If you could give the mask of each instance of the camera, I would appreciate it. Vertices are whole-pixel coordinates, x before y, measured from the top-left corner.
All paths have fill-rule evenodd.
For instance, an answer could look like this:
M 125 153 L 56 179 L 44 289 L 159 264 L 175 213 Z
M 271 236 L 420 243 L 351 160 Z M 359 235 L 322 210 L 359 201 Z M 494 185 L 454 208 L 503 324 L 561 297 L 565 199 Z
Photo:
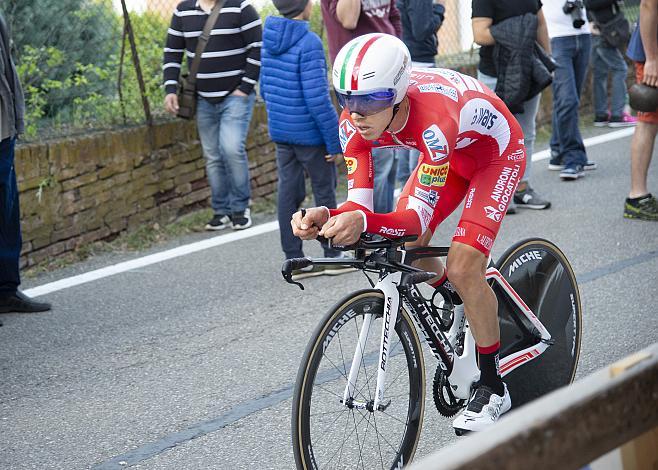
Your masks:
M 574 28 L 581 28 L 585 24 L 585 20 L 583 18 L 582 10 L 584 6 L 582 0 L 567 0 L 563 6 L 562 10 L 566 14 L 571 16 L 572 24 Z

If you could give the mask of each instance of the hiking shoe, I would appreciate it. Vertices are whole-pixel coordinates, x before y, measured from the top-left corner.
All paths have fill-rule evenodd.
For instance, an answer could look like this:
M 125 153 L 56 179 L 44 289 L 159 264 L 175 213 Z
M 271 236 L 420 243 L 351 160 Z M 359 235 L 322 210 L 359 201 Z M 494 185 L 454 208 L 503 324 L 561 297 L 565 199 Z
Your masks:
M 623 218 L 636 219 L 654 221 L 658 221 L 658 202 L 655 197 L 649 194 L 639 199 L 632 200 L 627 197 L 625 201 Z
M 219 214 L 215 214 L 211 220 L 206 224 L 205 229 L 210 231 L 214 231 L 221 230 L 227 228 L 231 225 L 232 221 L 230 216 L 226 215 Z
M 561 163 L 561 160 L 555 160 L 551 159 L 548 165 L 548 169 L 552 171 L 561 171 L 565 169 L 565 165 Z M 594 161 L 589 161 L 583 165 L 583 170 L 589 171 L 590 170 L 596 170 L 598 166 Z
M 516 205 L 520 208 L 525 208 L 538 210 L 547 209 L 551 206 L 550 202 L 541 198 L 528 184 L 525 189 L 521 191 L 517 190 L 514 195 L 513 200 Z
M 232 228 L 235 230 L 241 230 L 249 228 L 252 224 L 252 220 L 250 214 L 250 210 L 251 209 L 247 208 L 242 212 L 232 214 Z
M 580 164 L 564 168 L 560 173 L 560 178 L 564 181 L 569 181 L 576 180 L 583 176 L 583 168 Z
M 453 427 L 457 435 L 462 435 L 469 432 L 476 431 L 480 431 L 494 424 L 499 418 L 503 414 L 511 409 L 511 398 L 505 383 L 504 386 L 504 391 L 502 396 L 495 394 L 492 389 L 484 385 L 476 385 L 476 387 L 472 392 L 467 407 L 453 422 Z
M 605 127 L 609 122 L 609 115 L 605 114 L 607 115 L 596 115 L 594 119 L 594 126 L 597 127 Z
M 296 281 L 307 278 L 320 276 L 325 274 L 325 270 L 326 266 L 311 265 L 300 269 L 292 270 L 292 280 Z
M 356 268 L 351 266 L 339 265 L 325 265 L 324 268 L 324 274 L 329 275 L 339 275 L 344 274 L 350 272 L 356 271 Z M 344 252 L 333 258 L 338 259 L 351 258 L 347 253 Z
M 620 116 L 612 116 L 608 123 L 608 127 L 612 128 L 627 127 L 635 126 L 637 123 L 637 118 L 633 116 L 626 112 L 625 112 Z

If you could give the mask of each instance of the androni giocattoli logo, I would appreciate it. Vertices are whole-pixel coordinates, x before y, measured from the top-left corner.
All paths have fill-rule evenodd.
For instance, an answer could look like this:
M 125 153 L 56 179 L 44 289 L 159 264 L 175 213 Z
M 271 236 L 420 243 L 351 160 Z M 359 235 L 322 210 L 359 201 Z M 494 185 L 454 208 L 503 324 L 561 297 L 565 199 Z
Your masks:
M 447 178 L 449 167 L 449 162 L 442 165 L 434 165 L 422 164 L 419 169 L 417 175 L 418 181 L 425 186 L 433 186 L 440 187 L 444 186 Z

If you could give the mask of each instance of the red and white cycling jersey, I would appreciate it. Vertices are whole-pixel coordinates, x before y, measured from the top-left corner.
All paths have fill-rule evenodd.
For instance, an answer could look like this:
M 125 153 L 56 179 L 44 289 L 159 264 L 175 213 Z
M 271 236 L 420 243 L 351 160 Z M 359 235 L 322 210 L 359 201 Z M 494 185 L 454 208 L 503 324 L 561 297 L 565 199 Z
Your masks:
M 348 211 L 361 210 L 365 215 L 366 231 L 392 237 L 415 234 L 420 235 L 428 229 L 432 231 L 466 198 L 464 210 L 453 239 L 472 246 L 488 255 L 498 232 L 502 220 L 525 168 L 525 152 L 522 132 L 518 123 L 502 101 L 488 88 L 472 77 L 447 69 L 424 69 L 412 72 L 408 95 L 410 108 L 409 117 L 403 128 L 397 133 L 385 132 L 377 140 L 369 141 L 361 137 L 347 111 L 343 111 L 340 119 L 339 134 L 348 173 L 348 199 L 339 208 L 330 210 L 331 216 Z M 418 164 L 404 188 L 395 211 L 387 214 L 373 213 L 373 186 L 374 176 L 371 152 L 372 147 L 409 147 L 418 149 L 421 153 Z

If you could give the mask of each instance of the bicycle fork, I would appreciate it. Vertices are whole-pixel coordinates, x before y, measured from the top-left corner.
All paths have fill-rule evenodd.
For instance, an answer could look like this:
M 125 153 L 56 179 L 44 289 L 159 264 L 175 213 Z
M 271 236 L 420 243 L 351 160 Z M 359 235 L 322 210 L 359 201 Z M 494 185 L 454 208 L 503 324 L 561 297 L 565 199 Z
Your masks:
M 389 403 L 383 403 L 387 365 L 387 361 L 390 356 L 390 347 L 391 339 L 396 323 L 399 310 L 400 295 L 397 288 L 400 283 L 402 272 L 388 273 L 374 286 L 383 292 L 385 300 L 384 304 L 383 321 L 378 362 L 377 382 L 374 402 L 361 402 L 354 400 L 353 395 L 360 368 L 363 362 L 363 353 L 370 331 L 373 314 L 365 314 L 358 341 L 349 374 L 342 402 L 347 406 L 370 410 L 385 410 Z

